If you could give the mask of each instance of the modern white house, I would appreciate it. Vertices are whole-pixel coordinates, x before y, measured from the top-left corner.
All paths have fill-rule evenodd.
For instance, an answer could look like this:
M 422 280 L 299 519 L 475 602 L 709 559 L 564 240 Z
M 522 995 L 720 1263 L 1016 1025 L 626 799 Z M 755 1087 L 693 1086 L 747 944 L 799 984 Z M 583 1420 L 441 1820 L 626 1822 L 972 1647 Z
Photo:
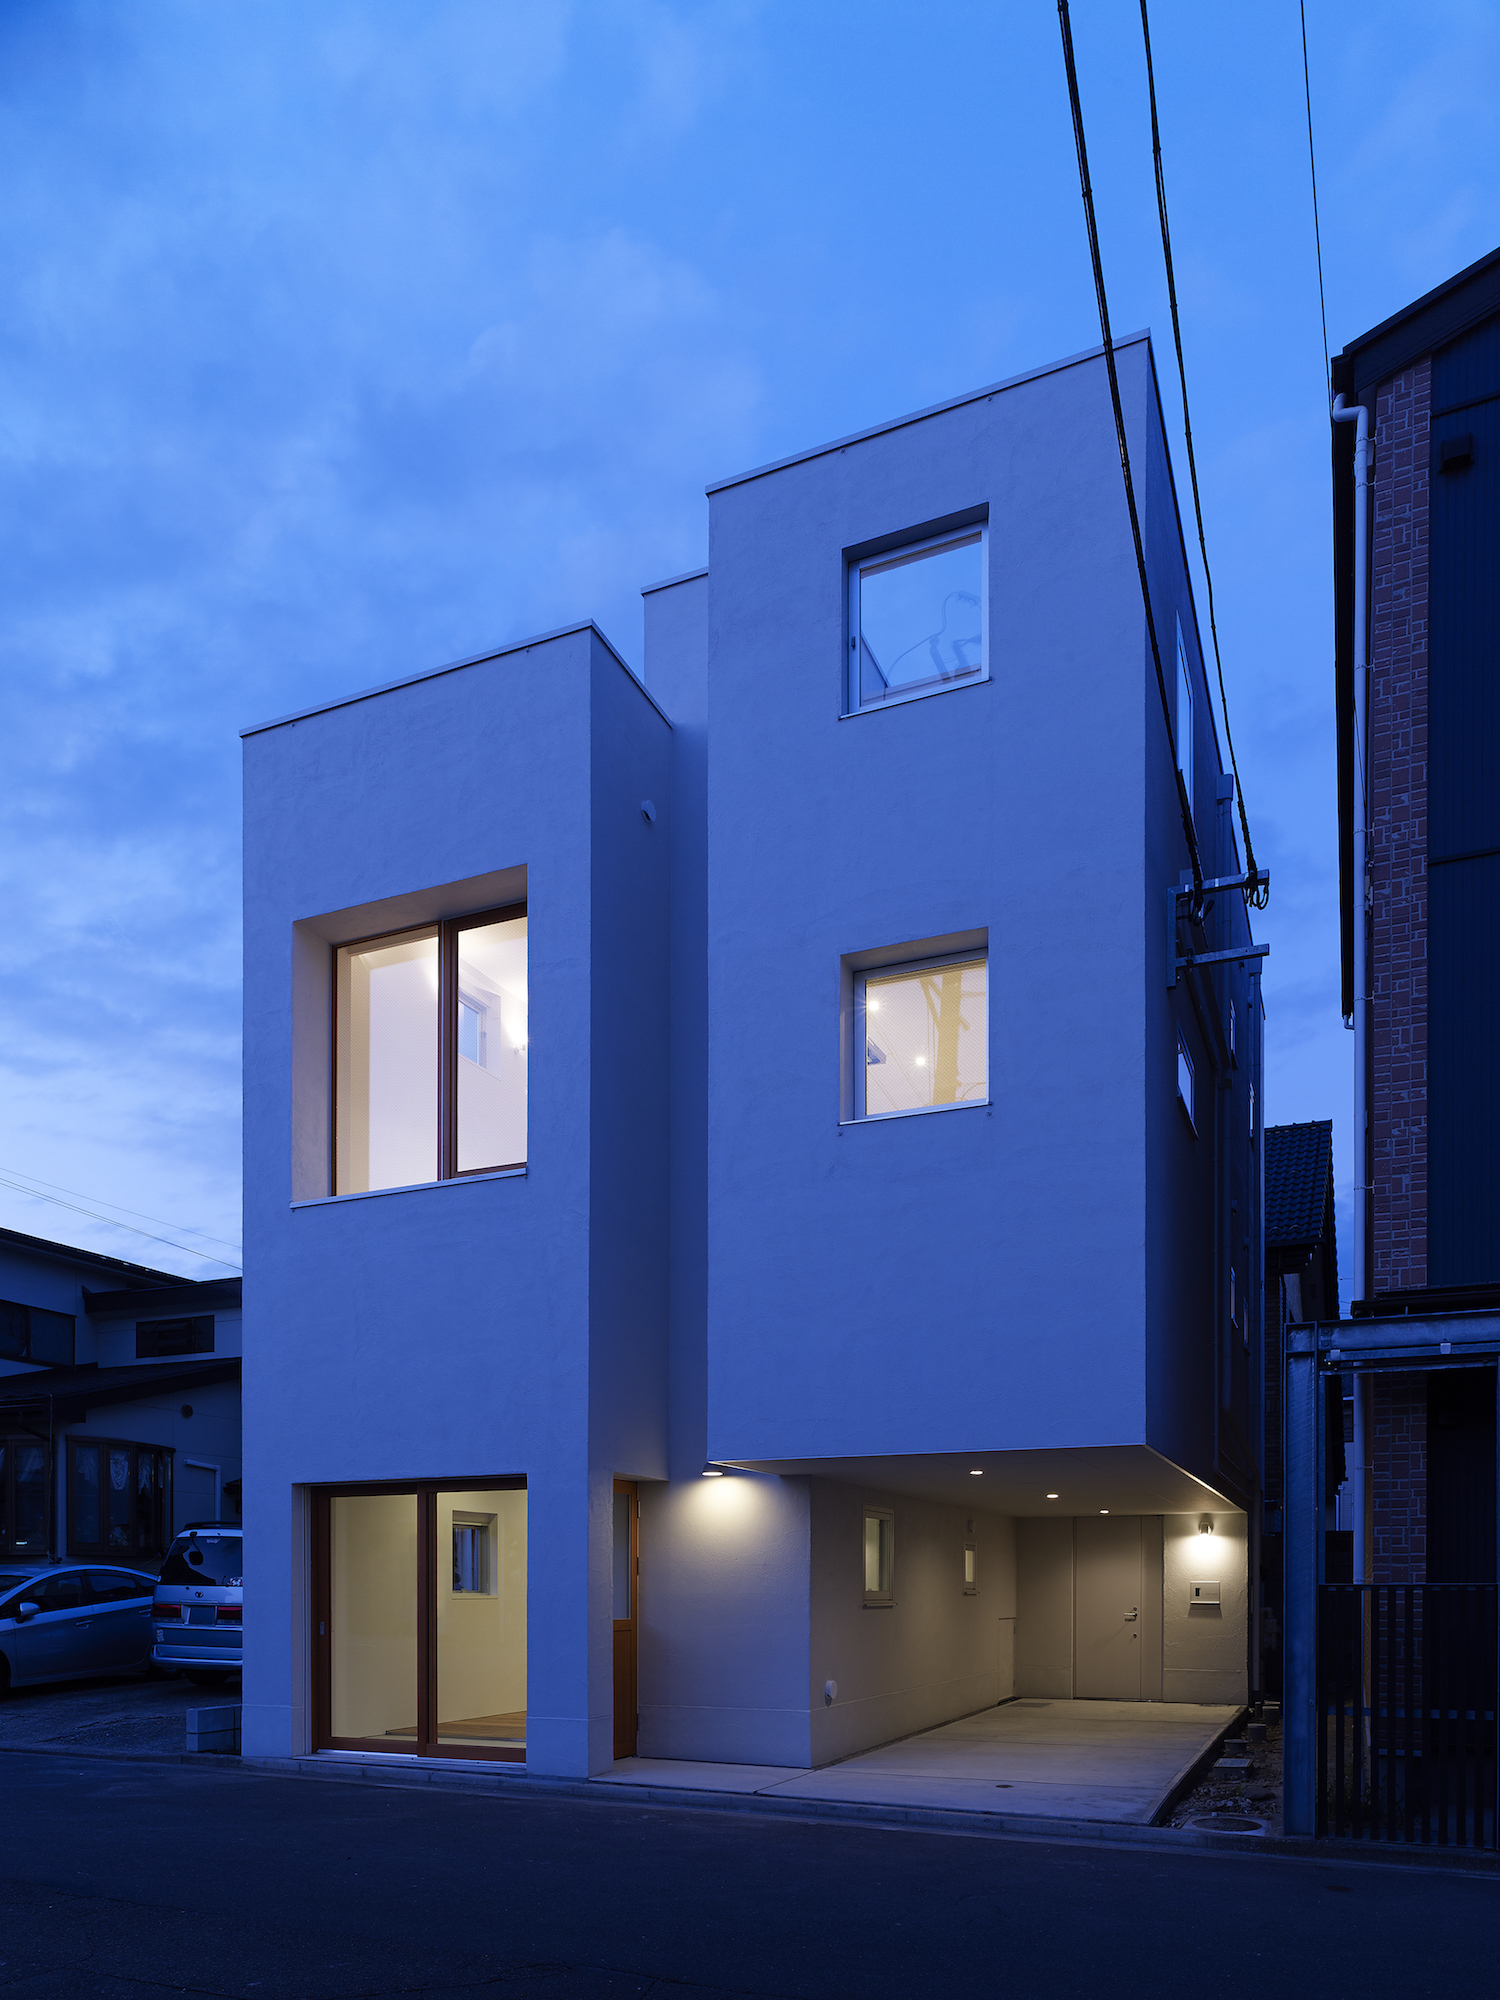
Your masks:
M 246 731 L 246 1753 L 509 1759 L 546 1774 L 593 1775 L 626 1755 L 813 1767 L 1018 1696 L 1233 1704 L 1253 1690 L 1261 1293 L 1260 990 L 1147 337 L 1118 348 L 1157 647 L 1150 640 L 1100 353 L 1086 354 L 711 487 L 708 569 L 649 589 L 643 681 L 588 622 Z

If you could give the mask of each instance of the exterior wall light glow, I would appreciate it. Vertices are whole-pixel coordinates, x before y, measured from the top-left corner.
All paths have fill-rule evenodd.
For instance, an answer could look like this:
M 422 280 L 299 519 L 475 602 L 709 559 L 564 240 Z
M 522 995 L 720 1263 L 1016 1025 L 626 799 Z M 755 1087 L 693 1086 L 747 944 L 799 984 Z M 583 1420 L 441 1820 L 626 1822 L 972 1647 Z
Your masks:
M 718 1478 L 723 1477 L 723 1468 L 708 1461 L 703 1468 L 702 1477 L 707 1478 Z

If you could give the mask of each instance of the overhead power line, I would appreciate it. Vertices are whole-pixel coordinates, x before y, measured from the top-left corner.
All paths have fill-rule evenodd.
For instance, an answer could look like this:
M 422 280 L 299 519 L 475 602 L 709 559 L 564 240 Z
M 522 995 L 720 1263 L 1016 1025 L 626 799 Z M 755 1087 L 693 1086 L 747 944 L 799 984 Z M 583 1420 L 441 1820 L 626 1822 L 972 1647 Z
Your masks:
M 1331 409 L 1332 401 L 1331 372 L 1326 317 L 1314 146 L 1310 91 L 1310 77 L 1305 10 L 1305 0 L 1299 0 L 1311 185 L 1325 374 L 1325 390 Z
M 1185 442 L 1206 591 L 1210 626 L 1226 739 L 1234 779 L 1239 818 L 1245 845 L 1245 871 L 1251 882 L 1246 898 L 1257 908 L 1265 908 L 1269 898 L 1269 884 L 1260 882 L 1232 737 L 1220 647 L 1217 632 L 1213 589 L 1190 420 L 1189 403 L 1165 190 L 1147 6 L 1147 0 L 1140 0 L 1141 17 L 1149 93 L 1156 192 L 1173 333 L 1182 399 Z
M 1087 232 L 1123 481 L 1134 545 L 1141 594 L 1164 719 L 1173 756 L 1181 819 L 1190 857 L 1195 902 L 1201 899 L 1204 880 L 1188 794 L 1177 750 L 1176 734 L 1150 595 L 1148 575 L 1135 495 L 1101 260 L 1074 55 L 1068 0 L 1057 1 Z
M 126 1206 L 109 1202 L 106 1198 L 93 1196 L 4 1165 L 0 1165 L 0 1175 L 9 1175 L 63 1195 L 70 1196 L 81 1202 L 95 1202 L 108 1209 L 185 1233 L 194 1235 L 240 1254 L 241 1244 L 214 1237 L 211 1233 L 189 1225 L 182 1225 L 144 1212 L 131 1210 Z
M 64 1200 L 59 1195 L 44 1193 L 4 1174 L 0 1174 L 0 1186 L 8 1187 L 36 1199 L 47 1201 L 64 1208 L 183 1252 L 223 1266 L 239 1275 L 240 1267 L 190 1246 L 137 1228 L 82 1203 Z

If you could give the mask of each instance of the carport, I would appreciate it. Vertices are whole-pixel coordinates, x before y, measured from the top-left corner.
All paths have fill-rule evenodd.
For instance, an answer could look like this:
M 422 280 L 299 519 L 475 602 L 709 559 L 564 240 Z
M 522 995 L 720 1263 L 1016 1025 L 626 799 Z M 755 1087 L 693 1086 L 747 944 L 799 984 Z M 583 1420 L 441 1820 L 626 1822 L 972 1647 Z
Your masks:
M 1021 1814 L 1049 1818 L 1149 1825 L 1182 1779 L 1242 1711 L 1235 1706 L 1152 1702 L 1019 1698 L 817 1770 L 635 1758 L 621 1760 L 597 1782 L 820 1801 Z

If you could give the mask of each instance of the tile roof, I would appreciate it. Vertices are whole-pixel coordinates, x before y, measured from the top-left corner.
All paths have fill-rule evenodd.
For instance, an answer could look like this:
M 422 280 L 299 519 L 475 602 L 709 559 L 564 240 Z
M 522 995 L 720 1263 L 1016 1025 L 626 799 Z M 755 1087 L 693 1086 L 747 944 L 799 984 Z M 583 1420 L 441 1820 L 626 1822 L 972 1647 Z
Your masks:
M 1267 1127 L 1265 1131 L 1265 1237 L 1268 1245 L 1313 1244 L 1323 1239 L 1327 1198 L 1332 1170 L 1332 1120 Z

